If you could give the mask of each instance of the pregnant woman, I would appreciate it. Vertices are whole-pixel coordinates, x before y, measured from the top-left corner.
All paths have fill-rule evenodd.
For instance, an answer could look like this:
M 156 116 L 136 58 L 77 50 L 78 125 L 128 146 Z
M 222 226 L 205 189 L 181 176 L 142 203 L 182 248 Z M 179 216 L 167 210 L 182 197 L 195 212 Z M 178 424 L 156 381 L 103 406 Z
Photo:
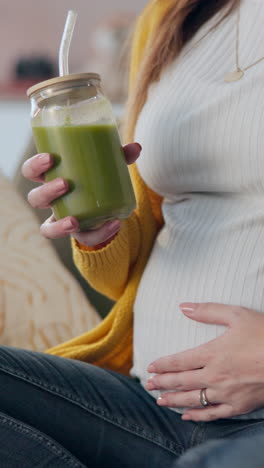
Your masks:
M 126 136 L 128 141 L 138 141 L 142 147 L 140 159 L 130 167 L 137 198 L 137 209 L 127 221 L 107 224 L 94 232 L 78 233 L 78 221 L 72 218 L 57 221 L 52 217 L 40 228 L 44 236 L 54 239 L 72 234 L 74 259 L 81 272 L 93 286 L 116 301 L 114 308 L 97 329 L 43 354 L 7 348 L 0 348 L 1 393 L 0 408 L 0 459 L 3 466 L 109 467 L 184 468 L 255 468 L 264 466 L 264 134 L 264 1 L 260 0 L 153 0 L 147 5 L 137 24 L 132 51 L 130 98 Z M 66 181 L 44 183 L 29 194 L 29 200 L 33 207 L 44 208 L 68 190 Z M 38 182 L 43 182 L 43 175 L 53 164 L 52 155 L 33 156 L 23 167 L 23 176 Z M 127 163 L 133 163 L 141 152 L 138 143 L 125 147 Z

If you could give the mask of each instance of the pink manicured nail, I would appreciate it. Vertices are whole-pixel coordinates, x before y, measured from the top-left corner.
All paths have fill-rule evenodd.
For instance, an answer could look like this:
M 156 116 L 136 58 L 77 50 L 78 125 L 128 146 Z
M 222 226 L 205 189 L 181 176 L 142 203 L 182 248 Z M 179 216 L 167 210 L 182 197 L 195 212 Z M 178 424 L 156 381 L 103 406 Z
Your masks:
M 154 390 L 155 388 L 155 386 L 153 382 L 151 382 L 151 380 L 147 382 L 146 387 L 147 390 Z
M 150 373 L 155 373 L 155 368 L 153 364 L 152 364 L 148 366 L 147 371 Z
M 191 418 L 190 416 L 186 414 L 187 415 L 183 415 L 182 417 L 182 421 L 183 420 L 187 421 L 192 419 Z
M 51 159 L 50 155 L 46 153 L 44 153 L 39 156 L 39 161 L 40 161 L 42 165 L 46 165 L 50 163 Z
M 165 404 L 165 400 L 161 397 L 160 396 L 157 400 L 157 404 L 160 405 L 164 405 Z
M 67 219 L 69 220 L 65 220 L 63 223 L 63 228 L 68 231 L 75 230 L 76 228 L 75 223 L 71 220 Z
M 185 304 L 180 304 L 180 309 L 184 312 L 188 314 L 190 314 L 194 313 L 197 308 L 198 308 L 199 304 L 193 303 L 183 303 Z
M 65 189 L 66 188 L 66 184 L 64 180 L 63 179 L 59 179 L 58 181 L 57 179 L 55 186 L 58 191 L 61 191 Z

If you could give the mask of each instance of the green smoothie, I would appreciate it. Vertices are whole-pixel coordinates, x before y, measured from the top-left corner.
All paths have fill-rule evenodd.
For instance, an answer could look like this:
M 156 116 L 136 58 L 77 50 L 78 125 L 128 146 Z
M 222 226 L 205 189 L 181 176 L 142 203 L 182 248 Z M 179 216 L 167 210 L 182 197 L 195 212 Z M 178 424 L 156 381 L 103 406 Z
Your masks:
M 114 125 L 95 125 L 37 127 L 33 127 L 33 133 L 38 152 L 52 154 L 55 159 L 55 165 L 46 175 L 46 181 L 50 181 L 58 177 L 66 179 L 69 183 L 70 189 L 68 193 L 54 202 L 53 208 L 56 219 L 60 219 L 70 215 L 75 217 L 79 220 L 81 230 L 95 229 L 108 220 L 125 218 L 129 216 L 135 208 L 136 203 L 131 181 L 117 129 Z

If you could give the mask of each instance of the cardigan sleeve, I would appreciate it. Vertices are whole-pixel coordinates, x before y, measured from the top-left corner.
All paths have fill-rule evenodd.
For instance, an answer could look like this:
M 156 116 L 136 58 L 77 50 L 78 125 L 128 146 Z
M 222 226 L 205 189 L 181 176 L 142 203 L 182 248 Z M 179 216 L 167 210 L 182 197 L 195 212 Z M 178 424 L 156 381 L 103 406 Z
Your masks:
M 137 259 L 140 243 L 140 231 L 138 218 L 135 211 L 127 220 L 123 221 L 121 229 L 117 236 L 105 247 L 99 250 L 88 249 L 78 243 L 76 240 L 72 239 L 73 255 L 74 261 L 80 272 L 93 288 L 97 290 L 102 294 L 114 300 L 118 300 L 124 291 L 128 281 L 130 272 Z

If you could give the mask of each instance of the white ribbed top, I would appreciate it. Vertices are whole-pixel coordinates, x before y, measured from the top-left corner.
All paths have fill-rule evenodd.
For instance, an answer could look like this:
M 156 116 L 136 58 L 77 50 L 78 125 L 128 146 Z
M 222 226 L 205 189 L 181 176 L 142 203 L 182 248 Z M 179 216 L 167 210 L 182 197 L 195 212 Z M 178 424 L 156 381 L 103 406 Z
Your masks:
M 157 239 L 140 284 L 135 304 L 134 365 L 132 372 L 145 385 L 148 378 L 147 367 L 156 358 L 188 349 L 209 341 L 223 333 L 224 327 L 197 323 L 185 317 L 179 309 L 180 302 L 214 302 L 245 306 L 264 313 L 264 61 L 248 71 L 241 81 L 230 84 L 224 82 L 225 73 L 235 70 L 236 13 L 234 13 L 197 45 L 197 40 L 215 23 L 219 14 L 203 27 L 185 49 L 178 60 L 163 73 L 160 82 L 151 86 L 148 99 L 139 117 L 135 139 L 143 145 L 143 151 L 138 163 L 139 170 L 143 178 L 150 187 L 165 198 L 163 209 L 165 224 Z M 242 0 L 241 17 L 240 66 L 246 67 L 264 55 L 264 0 Z M 250 417 L 264 417 L 264 409 L 250 415 Z M 156 398 L 159 392 L 151 392 Z

